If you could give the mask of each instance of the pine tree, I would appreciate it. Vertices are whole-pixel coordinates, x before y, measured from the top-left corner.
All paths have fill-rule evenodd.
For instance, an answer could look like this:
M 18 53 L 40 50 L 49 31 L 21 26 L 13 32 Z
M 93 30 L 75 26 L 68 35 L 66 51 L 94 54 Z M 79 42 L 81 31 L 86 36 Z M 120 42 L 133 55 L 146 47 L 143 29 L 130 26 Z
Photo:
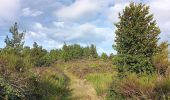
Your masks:
M 106 53 L 102 53 L 101 58 L 104 62 L 105 61 L 109 58 L 108 57 Z
M 112 60 L 113 59 L 115 55 L 112 53 L 109 55 L 109 59 Z
M 85 58 L 89 58 L 90 56 L 90 47 L 88 46 L 84 48 L 83 51 L 83 55 Z
M 153 71 L 153 65 L 151 59 L 153 55 L 157 52 L 157 43 L 159 39 L 158 36 L 160 33 L 160 29 L 156 26 L 156 22 L 157 21 L 153 20 L 153 15 L 151 14 L 149 14 L 149 6 L 147 6 L 141 3 L 139 4 L 132 3 L 128 6 L 124 8 L 123 13 L 119 13 L 119 17 L 120 21 L 119 22 L 115 24 L 117 28 L 116 32 L 116 37 L 115 41 L 116 43 L 115 48 L 117 51 L 118 55 L 115 59 L 115 63 L 118 67 L 118 70 L 121 72 L 125 70 L 132 71 L 137 73 L 144 72 L 144 71 L 149 72 L 149 73 Z
M 69 60 L 69 49 L 66 43 L 64 41 L 64 44 L 62 50 L 62 58 L 65 62 Z
M 8 35 L 5 40 L 6 46 L 6 48 L 12 48 L 18 50 L 16 51 L 20 51 L 23 47 L 24 43 L 23 41 L 25 32 L 20 33 L 18 29 L 18 25 L 16 22 L 9 30 L 10 33 L 12 33 L 12 38 L 10 39 Z
M 97 58 L 98 56 L 96 48 L 97 47 L 93 44 L 91 44 L 90 49 L 90 56 L 94 58 Z

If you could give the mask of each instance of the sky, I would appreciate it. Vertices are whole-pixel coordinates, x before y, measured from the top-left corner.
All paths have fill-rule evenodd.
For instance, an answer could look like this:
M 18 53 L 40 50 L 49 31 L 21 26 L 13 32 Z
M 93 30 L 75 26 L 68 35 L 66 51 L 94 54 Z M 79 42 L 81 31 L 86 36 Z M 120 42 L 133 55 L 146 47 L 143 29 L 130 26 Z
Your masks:
M 160 27 L 161 31 L 160 37 L 160 41 L 170 41 L 170 25 L 170 0 L 0 0 L 0 48 L 5 47 L 4 40 L 6 35 L 10 35 L 9 31 L 9 27 L 13 25 L 15 21 L 18 22 L 20 30 L 26 30 L 25 39 L 25 45 L 32 46 L 34 41 L 41 45 L 48 50 L 56 48 L 61 48 L 64 42 L 68 44 L 72 44 L 76 43 L 85 46 L 92 44 L 96 44 L 98 53 L 106 52 L 107 54 L 114 53 L 115 55 L 116 51 L 111 46 L 116 43 L 114 42 L 115 36 L 115 32 L 116 28 L 113 24 L 119 21 L 118 17 L 118 13 L 122 11 L 124 7 L 128 5 L 130 1 L 136 2 L 137 3 L 141 2 L 146 4 L 150 6 L 150 13 L 154 14 L 154 18 L 157 22 L 157 25 Z

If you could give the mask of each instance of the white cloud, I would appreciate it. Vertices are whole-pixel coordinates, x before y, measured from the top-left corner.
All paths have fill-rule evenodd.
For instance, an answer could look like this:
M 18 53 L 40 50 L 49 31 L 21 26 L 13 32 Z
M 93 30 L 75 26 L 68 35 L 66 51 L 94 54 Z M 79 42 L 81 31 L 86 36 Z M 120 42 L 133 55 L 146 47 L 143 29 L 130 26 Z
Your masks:
M 119 20 L 118 17 L 118 13 L 122 13 L 122 10 L 125 9 L 123 8 L 129 4 L 130 3 L 124 2 L 126 3 L 117 3 L 113 6 L 109 7 L 106 11 L 106 16 L 108 17 L 108 21 L 116 23 L 114 22 L 117 22 Z
M 55 22 L 57 21 L 53 22 L 53 24 L 57 27 L 64 27 L 64 22 Z
M 40 15 L 44 13 L 43 12 L 38 10 L 33 10 L 29 8 L 25 8 L 23 9 L 22 10 L 22 16 L 30 16 L 35 17 Z
M 28 40 L 39 41 L 40 42 L 46 40 L 47 38 L 48 33 L 45 33 L 48 31 L 46 27 L 44 27 L 41 23 L 35 22 L 32 26 L 32 30 L 28 31 L 26 34 L 25 38 Z
M 55 25 L 51 27 L 46 27 L 42 25 L 43 24 L 37 22 L 36 24 L 35 22 L 33 26 L 32 24 L 32 31 L 28 32 L 27 36 L 26 34 L 27 39 L 40 42 L 41 44 L 45 44 L 49 43 L 44 41 L 48 41 L 51 43 L 47 45 L 58 43 L 63 43 L 64 41 L 69 43 L 71 44 L 76 43 L 80 44 L 87 45 L 94 43 L 95 44 L 99 44 L 103 42 L 104 41 L 108 41 L 112 42 L 113 40 L 113 34 L 112 29 L 108 28 L 98 27 L 92 24 L 88 23 L 83 24 L 76 26 L 78 25 L 74 25 L 64 24 L 64 27 L 57 26 Z M 51 45 L 51 47 L 56 47 L 56 45 Z M 59 27 L 61 28 L 58 28 Z
M 2 25 L 12 21 L 15 21 L 17 18 L 19 14 L 18 15 L 20 8 L 20 0 L 0 0 L 0 25 Z
M 34 29 L 36 29 L 40 30 L 45 29 L 41 23 L 36 22 L 33 26 Z
M 155 17 L 157 20 L 158 21 L 165 22 L 170 20 L 170 12 L 169 14 L 170 10 L 170 0 L 162 0 L 164 1 L 160 0 L 151 0 L 149 3 L 151 10 L 151 12 L 153 12 Z
M 87 43 L 85 44 L 90 43 L 88 44 L 92 43 L 99 44 L 104 41 L 113 39 L 112 37 L 113 31 L 112 33 L 112 29 L 108 28 L 100 27 L 98 27 L 90 23 L 84 23 L 86 24 L 82 24 L 78 26 L 76 26 L 71 29 L 70 30 L 74 33 L 70 33 L 70 35 L 65 39 L 68 41 L 83 43 Z
M 74 3 L 68 6 L 63 7 L 55 12 L 55 15 L 61 19 L 64 20 L 71 20 L 90 19 L 94 17 L 100 12 L 107 6 L 108 6 L 111 1 L 112 0 L 104 0 L 106 1 L 102 0 L 76 0 Z
M 151 0 L 149 3 L 151 11 L 152 14 L 153 12 L 154 16 L 154 20 L 155 18 L 157 22 L 159 27 L 160 27 L 161 31 L 161 35 L 160 35 L 162 39 L 160 40 L 169 40 L 168 38 L 170 34 L 170 0 L 162 0 L 164 1 L 160 0 Z

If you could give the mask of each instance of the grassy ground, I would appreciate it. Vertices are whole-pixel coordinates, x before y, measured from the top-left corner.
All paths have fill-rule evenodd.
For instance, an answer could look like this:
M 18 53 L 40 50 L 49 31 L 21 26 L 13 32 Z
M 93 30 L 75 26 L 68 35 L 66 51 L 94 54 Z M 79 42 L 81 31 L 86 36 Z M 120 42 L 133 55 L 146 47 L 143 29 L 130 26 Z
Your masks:
M 111 78 L 115 75 L 114 74 L 106 73 L 92 73 L 94 74 L 90 74 L 86 76 L 87 82 L 88 80 L 91 84 L 92 82 L 92 84 L 96 91 L 98 95 L 103 96 L 101 97 L 105 97 L 107 91 L 111 84 L 113 79 Z
M 112 61 L 107 61 L 105 62 L 101 60 L 97 59 L 92 59 L 90 60 L 85 59 L 81 60 L 74 60 L 66 62 L 59 61 L 52 65 L 63 70 L 65 74 L 66 75 L 68 76 L 71 82 L 70 83 L 70 89 L 72 89 L 72 99 L 75 100 L 104 100 L 108 89 L 109 88 L 112 81 L 112 77 L 116 74 L 114 68 L 114 67 L 111 62 Z
M 72 97 L 70 97 L 74 100 L 100 100 L 102 99 L 98 96 L 97 95 L 97 94 L 94 88 L 90 83 L 85 80 L 77 78 L 76 76 L 72 75 L 72 73 L 69 73 L 69 72 L 65 70 L 66 71 L 64 71 L 66 75 L 70 78 L 71 81 L 70 88 L 72 91 Z

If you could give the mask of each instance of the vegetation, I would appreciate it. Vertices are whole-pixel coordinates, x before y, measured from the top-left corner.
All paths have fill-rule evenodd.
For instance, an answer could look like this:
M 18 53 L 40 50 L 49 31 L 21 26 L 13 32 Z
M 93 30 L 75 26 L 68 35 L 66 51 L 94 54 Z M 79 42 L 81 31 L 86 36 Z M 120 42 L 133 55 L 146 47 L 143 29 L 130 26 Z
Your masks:
M 114 79 L 107 97 L 109 100 L 116 99 L 124 100 L 128 99 L 141 100 L 169 100 L 170 98 L 170 82 L 169 84 L 170 79 L 168 67 L 169 67 L 169 60 L 168 43 L 166 42 L 162 42 L 159 46 L 158 43 L 158 36 L 160 32 L 160 30 L 156 25 L 156 21 L 153 20 L 153 15 L 149 15 L 149 7 L 140 3 L 141 4 L 136 4 L 132 3 L 123 10 L 123 14 L 119 14 L 120 21 L 116 25 L 117 29 L 116 34 L 116 43 L 115 47 L 118 53 L 114 59 L 113 59 L 118 71 L 118 75 Z
M 118 79 L 115 79 L 110 90 L 109 99 L 116 99 L 120 98 L 124 100 L 125 99 L 131 99 L 148 100 L 148 99 L 155 100 L 168 100 L 170 98 L 170 94 L 169 87 L 170 86 L 169 81 L 169 76 L 160 78 L 157 74 L 151 75 L 149 75 L 149 76 L 145 74 L 146 75 L 140 75 L 140 76 L 133 73 L 128 73 L 126 77 L 122 79 L 116 78 Z
M 68 92 L 69 95 L 69 91 L 67 87 L 69 82 L 68 78 L 62 72 L 59 72 L 51 70 L 41 73 L 33 72 L 36 67 L 48 65 L 51 63 L 50 57 L 48 56 L 49 54 L 46 50 L 34 43 L 32 50 L 28 47 L 23 47 L 24 43 L 23 41 L 24 35 L 24 33 L 19 33 L 17 23 L 15 23 L 10 29 L 11 34 L 12 32 L 12 36 L 11 40 L 8 36 L 5 40 L 6 46 L 5 48 L 1 49 L 0 54 L 0 99 L 7 100 L 21 100 L 25 99 L 32 100 L 38 100 L 42 99 L 49 100 L 53 99 L 67 97 L 65 96 Z
M 167 42 L 163 42 L 159 45 L 159 49 L 158 53 L 153 56 L 153 63 L 156 69 L 157 73 L 162 74 L 160 75 L 165 75 L 167 69 L 170 64 L 169 61 L 169 59 L 168 54 L 169 56 L 168 47 L 168 43 Z
M 108 57 L 106 53 L 102 53 L 101 57 L 103 61 L 107 61 L 108 59 Z
M 94 43 L 89 46 L 83 47 L 78 44 L 69 45 L 64 42 L 62 49 L 53 49 L 48 51 L 34 41 L 32 48 L 24 45 L 24 36 L 26 31 L 21 32 L 17 23 L 16 23 L 8 30 L 12 35 L 11 37 L 7 36 L 5 39 L 5 47 L 0 49 L 0 100 L 71 100 L 79 100 L 83 99 L 102 100 L 108 99 L 109 100 L 170 100 L 170 66 L 169 59 L 168 42 L 158 42 L 159 38 L 160 30 L 155 21 L 152 14 L 149 13 L 149 7 L 142 3 L 136 4 L 132 2 L 129 6 L 126 6 L 122 13 L 119 13 L 119 22 L 114 25 L 117 26 L 115 44 L 113 46 L 117 52 L 115 56 L 112 52 L 109 56 L 106 53 L 98 54 Z
M 151 59 L 154 54 L 156 53 L 158 48 L 157 43 L 159 39 L 158 36 L 160 33 L 160 29 L 156 26 L 156 22 L 157 21 L 153 20 L 153 15 L 151 14 L 149 14 L 149 7 L 145 5 L 140 3 L 141 4 L 130 3 L 130 5 L 124 8 L 123 13 L 119 13 L 119 17 L 120 21 L 119 22 L 115 24 L 117 28 L 116 33 L 116 41 L 115 39 L 116 44 L 115 47 L 117 51 L 117 57 L 115 57 L 115 64 L 117 65 L 119 73 L 120 72 L 125 72 L 127 71 L 139 73 L 147 72 L 148 73 L 152 73 L 154 70 L 153 64 Z
M 91 82 L 95 89 L 98 95 L 103 96 L 105 95 L 105 92 L 106 94 L 112 82 L 112 78 L 114 75 L 110 73 L 94 73 L 92 74 L 88 74 L 86 77 L 87 81 Z

